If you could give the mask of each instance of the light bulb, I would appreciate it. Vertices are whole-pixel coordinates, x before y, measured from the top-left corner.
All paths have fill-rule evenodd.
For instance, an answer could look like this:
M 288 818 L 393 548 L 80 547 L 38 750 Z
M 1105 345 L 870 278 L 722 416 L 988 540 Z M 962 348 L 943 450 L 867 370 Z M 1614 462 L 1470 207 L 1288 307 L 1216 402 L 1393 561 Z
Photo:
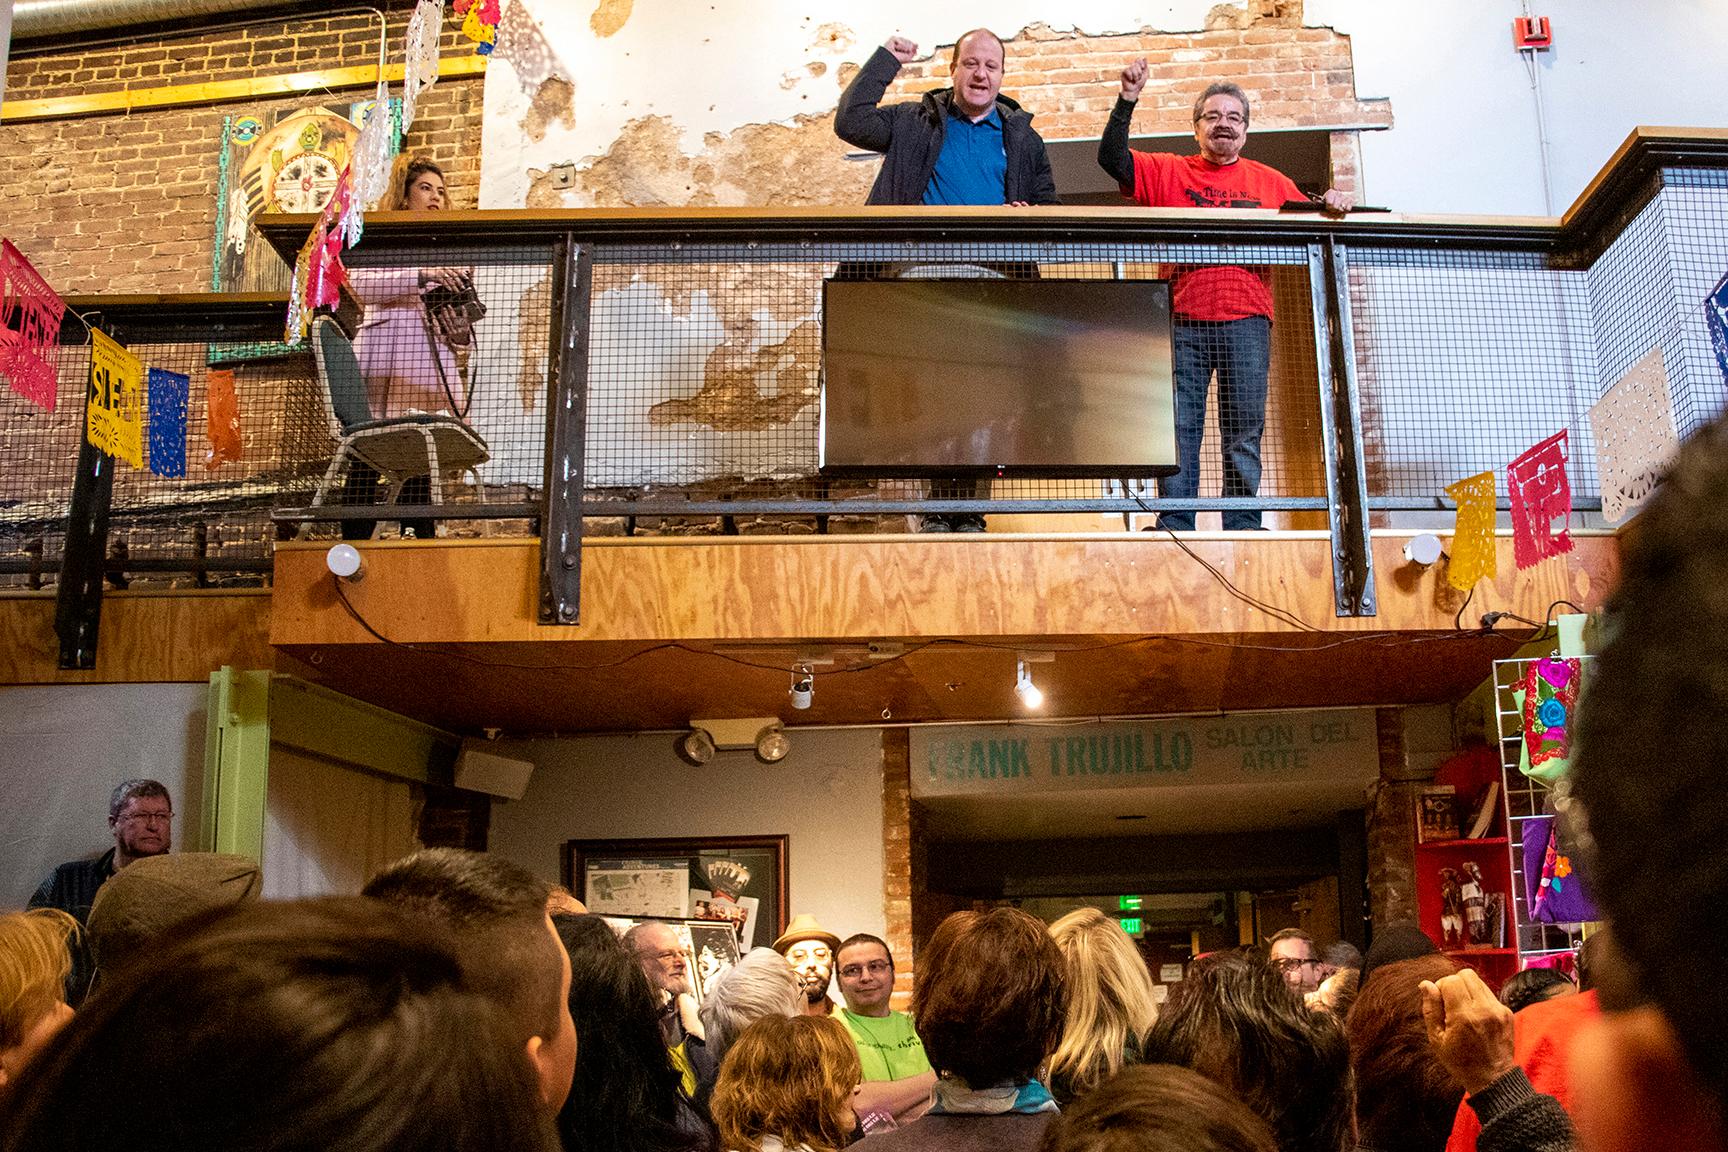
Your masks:
M 1025 661 L 1017 661 L 1015 692 L 1024 707 L 1030 710 L 1038 709 L 1043 703 L 1044 695 L 1031 680 Z

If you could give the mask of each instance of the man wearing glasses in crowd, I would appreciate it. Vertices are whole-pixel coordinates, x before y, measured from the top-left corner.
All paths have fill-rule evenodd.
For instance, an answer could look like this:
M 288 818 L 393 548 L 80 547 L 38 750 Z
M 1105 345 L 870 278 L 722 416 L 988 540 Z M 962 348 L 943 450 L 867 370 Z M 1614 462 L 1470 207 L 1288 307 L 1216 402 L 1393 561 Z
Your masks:
M 1325 974 L 1324 966 L 1313 938 L 1301 929 L 1283 929 L 1269 939 L 1269 963 L 1280 972 L 1291 989 L 1302 996 L 1317 990 Z
M 873 1113 L 891 1115 L 898 1124 L 917 1118 L 929 1106 L 936 1079 L 910 1016 L 889 1007 L 895 981 L 894 961 L 885 941 L 871 934 L 857 934 L 844 941 L 836 951 L 835 962 L 845 1006 L 837 1014 L 854 1038 L 859 1053 L 863 1080 L 854 1109 L 861 1118 Z
M 1260 444 L 1265 418 L 1273 306 L 1269 269 L 1217 265 L 1178 268 L 1171 277 L 1175 323 L 1173 368 L 1179 473 L 1159 480 L 1160 496 L 1173 499 L 1197 497 L 1199 461 L 1211 375 L 1217 373 L 1224 498 L 1257 496 L 1261 473 Z M 1204 89 L 1192 111 L 1199 156 L 1130 150 L 1129 124 L 1150 70 L 1144 57 L 1122 69 L 1119 96 L 1101 139 L 1099 164 L 1137 204 L 1150 207 L 1211 208 L 1276 208 L 1307 198 L 1285 174 L 1240 155 L 1249 135 L 1250 101 L 1239 85 L 1217 82 Z M 1229 510 L 1222 513 L 1224 530 L 1251 530 L 1261 528 L 1258 510 Z M 1195 529 L 1195 511 L 1162 512 L 1157 526 L 1175 532 Z M 1325 213 L 1341 216 L 1352 205 L 1348 195 L 1329 188 L 1319 202 Z
M 58 866 L 29 900 L 29 908 L 57 908 L 73 916 L 83 928 L 100 887 L 121 869 L 142 858 L 167 854 L 172 848 L 172 802 L 167 788 L 153 779 L 130 779 L 118 784 L 111 794 L 108 821 L 115 845 L 97 858 L 72 861 Z M 72 970 L 68 978 L 66 1001 L 75 1008 L 81 1002 L 89 984 L 94 965 L 82 932 L 72 948 Z

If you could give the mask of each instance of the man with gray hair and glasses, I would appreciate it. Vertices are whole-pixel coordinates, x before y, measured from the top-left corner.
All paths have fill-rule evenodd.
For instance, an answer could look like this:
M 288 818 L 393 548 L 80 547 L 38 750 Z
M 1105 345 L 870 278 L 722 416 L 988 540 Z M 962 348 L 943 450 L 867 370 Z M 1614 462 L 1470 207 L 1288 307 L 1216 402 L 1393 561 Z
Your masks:
M 168 789 L 156 780 L 138 778 L 120 782 L 110 796 L 108 824 L 115 844 L 96 858 L 75 860 L 60 865 L 45 879 L 28 903 L 29 908 L 56 908 L 73 916 L 84 929 L 99 888 L 118 871 L 139 859 L 167 854 L 171 850 L 173 807 Z M 72 969 L 67 981 L 66 1002 L 76 1008 L 88 989 L 94 964 L 82 930 L 72 945 Z
M 1211 377 L 1216 371 L 1223 466 L 1222 497 L 1257 496 L 1261 474 L 1260 442 L 1265 420 L 1273 305 L 1269 268 L 1210 265 L 1177 268 L 1170 274 L 1175 323 L 1173 372 L 1179 473 L 1159 480 L 1159 495 L 1175 500 L 1198 497 L 1199 454 Z M 1250 102 L 1240 86 L 1227 82 L 1211 83 L 1194 103 L 1193 120 L 1198 156 L 1142 152 L 1129 149 L 1129 123 L 1150 69 L 1142 57 L 1121 70 L 1119 96 L 1099 144 L 1099 164 L 1137 204 L 1150 207 L 1213 208 L 1278 208 L 1288 201 L 1309 199 L 1286 175 L 1241 155 L 1249 133 Z M 1253 530 L 1261 527 L 1259 510 L 1235 509 L 1223 512 L 1224 530 Z M 1157 526 L 1175 532 L 1195 529 L 1196 511 L 1163 511 Z M 1342 214 L 1352 205 L 1349 196 L 1329 188 L 1319 201 L 1328 214 Z

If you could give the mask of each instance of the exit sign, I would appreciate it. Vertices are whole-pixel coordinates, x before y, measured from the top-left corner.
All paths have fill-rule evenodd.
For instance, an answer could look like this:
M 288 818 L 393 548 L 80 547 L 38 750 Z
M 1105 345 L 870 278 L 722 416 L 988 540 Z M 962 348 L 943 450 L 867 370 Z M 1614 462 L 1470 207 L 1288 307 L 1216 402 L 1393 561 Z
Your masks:
M 1120 895 L 1118 899 L 1118 908 L 1122 911 L 1140 910 L 1143 906 L 1143 897 L 1138 895 Z
M 1139 917 L 1125 917 L 1120 920 L 1120 926 L 1125 933 L 1131 936 L 1140 936 L 1143 931 L 1143 920 Z

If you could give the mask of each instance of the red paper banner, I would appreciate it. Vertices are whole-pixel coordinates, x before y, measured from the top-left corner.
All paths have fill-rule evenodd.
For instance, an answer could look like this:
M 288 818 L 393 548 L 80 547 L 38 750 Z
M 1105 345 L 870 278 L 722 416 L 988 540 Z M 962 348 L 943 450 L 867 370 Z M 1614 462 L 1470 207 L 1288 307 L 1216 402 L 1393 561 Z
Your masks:
M 16 392 L 48 411 L 56 409 L 57 373 L 50 351 L 57 343 L 65 304 L 10 240 L 0 240 L 0 376 L 4 376 Z
M 227 462 L 239 460 L 242 453 L 242 446 L 234 372 L 231 368 L 209 371 L 207 383 L 207 429 L 209 445 L 205 463 L 206 468 L 212 470 Z
M 1514 539 L 1516 567 L 1522 571 L 1546 559 L 1569 552 L 1574 547 L 1569 534 L 1571 496 L 1566 467 L 1568 444 L 1567 430 L 1563 429 L 1521 455 L 1508 466 L 1507 475 Z

